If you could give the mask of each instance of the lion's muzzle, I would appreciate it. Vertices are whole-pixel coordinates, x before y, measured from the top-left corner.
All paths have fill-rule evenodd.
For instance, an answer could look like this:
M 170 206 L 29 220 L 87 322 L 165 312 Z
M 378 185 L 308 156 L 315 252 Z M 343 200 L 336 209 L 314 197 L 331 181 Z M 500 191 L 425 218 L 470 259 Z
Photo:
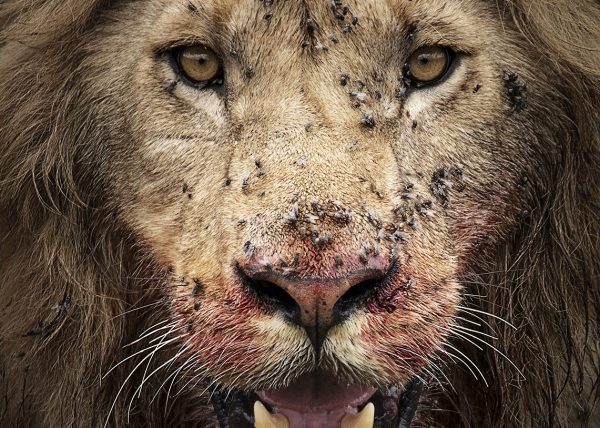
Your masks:
M 304 328 L 313 345 L 318 352 L 330 328 L 342 322 L 355 310 L 366 305 L 367 299 L 378 291 L 392 273 L 390 259 L 378 257 L 373 260 L 368 268 L 357 269 L 344 274 L 327 277 L 302 277 L 286 275 L 285 271 L 270 269 L 265 270 L 263 265 L 247 263 L 245 268 L 237 265 L 237 273 L 240 280 L 253 295 L 287 320 Z

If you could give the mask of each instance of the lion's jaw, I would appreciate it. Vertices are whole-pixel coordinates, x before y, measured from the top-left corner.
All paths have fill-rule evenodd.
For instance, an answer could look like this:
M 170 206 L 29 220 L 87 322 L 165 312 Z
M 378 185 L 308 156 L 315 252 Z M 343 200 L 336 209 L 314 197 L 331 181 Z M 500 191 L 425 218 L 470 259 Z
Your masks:
M 423 3 L 372 7 L 358 2 L 349 5 L 350 23 L 317 5 L 265 4 L 220 7 L 218 18 L 211 6 L 167 6 L 165 1 L 153 0 L 140 10 L 127 12 L 146 32 L 123 41 L 124 28 L 115 23 L 90 51 L 119 65 L 114 72 L 96 73 L 117 84 L 138 87 L 139 99 L 113 94 L 130 114 L 122 122 L 130 144 L 115 147 L 97 166 L 104 177 L 117 177 L 106 186 L 123 208 L 118 217 L 148 250 L 169 308 L 170 328 L 182 347 L 178 357 L 194 366 L 200 380 L 191 395 L 203 393 L 207 383 L 225 390 L 270 391 L 297 385 L 306 374 L 327 373 L 329 386 L 339 381 L 370 388 L 407 385 L 418 376 L 427 378 L 439 354 L 462 358 L 444 347 L 455 325 L 460 299 L 459 275 L 483 257 L 481 248 L 502 238 L 512 228 L 522 196 L 514 192 L 528 167 L 524 160 L 536 148 L 530 142 L 503 147 L 498 141 L 525 141 L 530 137 L 526 113 L 516 119 L 514 90 L 508 94 L 503 69 L 511 67 L 491 51 L 484 38 L 474 38 L 469 29 L 482 28 L 491 33 L 501 33 L 498 21 L 468 9 L 447 10 Z M 448 78 L 434 86 L 420 90 L 407 88 L 401 77 L 402 64 L 415 45 L 437 44 L 440 34 L 416 20 L 419 15 L 448 21 L 446 38 L 462 53 Z M 222 53 L 226 83 L 219 89 L 197 89 L 181 80 L 164 50 L 190 34 Z M 301 313 L 308 306 L 315 314 L 323 301 L 328 306 L 328 329 Z M 362 405 L 363 389 L 357 388 L 346 404 Z M 342 316 L 334 314 L 337 301 L 352 303 Z M 368 272 L 368 279 L 348 285 L 339 284 Z M 120 52 L 154 52 L 134 60 Z M 325 50 L 321 45 L 330 33 L 338 40 Z M 275 305 L 264 287 L 280 290 Z M 449 16 L 461 16 L 463 24 L 455 27 Z M 276 406 L 276 395 L 260 392 Z M 281 310 L 281 289 L 288 299 Z M 285 311 L 300 310 L 296 319 Z M 267 12 L 277 19 L 262 19 Z M 119 171 L 137 171 L 133 176 Z

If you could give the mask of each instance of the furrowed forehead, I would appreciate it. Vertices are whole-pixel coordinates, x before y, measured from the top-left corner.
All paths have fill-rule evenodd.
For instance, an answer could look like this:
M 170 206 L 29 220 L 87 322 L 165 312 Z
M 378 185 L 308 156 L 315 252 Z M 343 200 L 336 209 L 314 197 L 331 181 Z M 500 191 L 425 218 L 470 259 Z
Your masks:
M 152 0 L 147 3 L 140 3 L 152 8 L 153 25 L 148 38 L 156 49 L 174 43 L 198 43 L 211 45 L 219 49 L 247 50 L 250 45 L 260 49 L 260 41 L 275 38 L 278 47 L 297 47 L 308 39 L 316 46 L 326 50 L 344 39 L 350 40 L 354 47 L 369 50 L 370 45 L 387 46 L 398 49 L 408 35 L 421 44 L 445 44 L 468 52 L 477 49 L 481 41 L 481 29 L 477 22 L 490 13 L 486 4 L 478 1 L 452 1 L 448 2 L 393 0 L 350 0 L 343 2 L 320 0 L 296 1 L 266 0 L 182 0 L 178 1 Z

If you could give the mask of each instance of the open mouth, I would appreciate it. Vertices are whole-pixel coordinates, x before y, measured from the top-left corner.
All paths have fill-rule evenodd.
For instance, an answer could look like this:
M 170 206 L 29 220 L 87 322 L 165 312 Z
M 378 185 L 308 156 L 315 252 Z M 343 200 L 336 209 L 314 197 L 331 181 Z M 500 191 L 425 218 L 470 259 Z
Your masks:
M 420 380 L 414 379 L 405 387 L 374 388 L 348 384 L 338 380 L 330 374 L 318 371 L 303 375 L 291 385 L 281 390 L 249 393 L 238 391 L 225 393 L 218 391 L 213 392 L 213 405 L 221 428 L 409 428 L 415 415 L 424 386 Z

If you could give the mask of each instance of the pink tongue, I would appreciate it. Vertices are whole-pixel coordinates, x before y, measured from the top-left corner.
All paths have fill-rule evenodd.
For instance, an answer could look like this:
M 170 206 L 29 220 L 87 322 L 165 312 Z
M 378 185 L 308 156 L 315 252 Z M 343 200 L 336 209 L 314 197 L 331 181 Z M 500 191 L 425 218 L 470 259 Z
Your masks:
M 339 381 L 331 375 L 320 372 L 313 372 L 302 376 L 293 384 L 282 390 L 256 392 L 262 401 L 272 407 L 275 413 L 280 413 L 286 416 L 290 424 L 290 428 L 305 428 L 338 427 L 345 414 L 356 412 L 356 407 L 366 403 L 377 390 L 373 388 L 347 384 Z

